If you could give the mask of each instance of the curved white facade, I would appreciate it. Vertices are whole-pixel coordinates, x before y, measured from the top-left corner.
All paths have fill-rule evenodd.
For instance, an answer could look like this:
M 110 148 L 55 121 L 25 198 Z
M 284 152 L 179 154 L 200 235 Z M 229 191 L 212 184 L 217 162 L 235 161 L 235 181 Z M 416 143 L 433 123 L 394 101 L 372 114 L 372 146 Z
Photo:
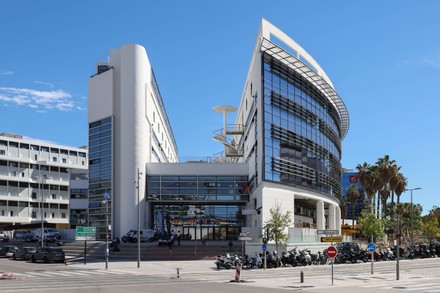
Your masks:
M 97 72 L 89 81 L 89 143 L 92 153 L 90 169 L 91 187 L 90 203 L 96 210 L 96 218 L 91 212 L 90 225 L 100 227 L 97 231 L 103 235 L 105 226 L 105 207 L 102 203 L 105 193 L 111 194 L 109 214 L 113 229 L 113 236 L 121 236 L 131 229 L 137 229 L 138 217 L 137 212 L 140 201 L 141 219 L 145 218 L 145 163 L 150 162 L 177 162 L 177 147 L 146 51 L 142 46 L 134 44 L 128 44 L 119 49 L 111 49 L 109 62 L 98 63 Z M 145 228 L 146 223 L 143 219 L 140 228 Z M 111 135 L 111 145 L 105 139 Z M 137 183 L 139 183 L 139 192 L 140 198 L 138 199 Z
M 244 129 L 243 135 L 235 135 L 234 139 L 243 151 L 243 158 L 236 159 L 237 162 L 248 162 L 251 191 L 248 209 L 248 231 L 255 235 L 263 233 L 262 228 L 270 216 L 270 209 L 278 205 L 293 215 L 289 231 L 291 243 L 296 241 L 294 235 L 295 229 L 313 229 L 320 230 L 340 230 L 340 219 L 339 198 L 341 194 L 340 178 L 341 174 L 341 141 L 349 129 L 349 118 L 347 109 L 335 90 L 330 79 L 318 63 L 299 45 L 283 32 L 263 18 L 248 73 L 237 117 L 236 124 Z

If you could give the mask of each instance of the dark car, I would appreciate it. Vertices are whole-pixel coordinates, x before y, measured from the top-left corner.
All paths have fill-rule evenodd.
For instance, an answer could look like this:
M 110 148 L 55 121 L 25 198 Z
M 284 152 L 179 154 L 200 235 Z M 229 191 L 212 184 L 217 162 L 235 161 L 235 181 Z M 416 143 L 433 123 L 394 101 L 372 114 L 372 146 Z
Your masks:
M 22 247 L 15 251 L 12 257 L 14 260 L 18 259 L 27 260 L 31 259 L 31 257 L 32 253 L 36 252 L 37 249 L 34 247 Z
M 344 252 L 349 252 L 352 250 L 357 253 L 358 252 L 360 251 L 360 248 L 358 244 L 354 242 L 337 242 L 339 243 L 335 243 L 334 245 L 339 253 Z
M 0 252 L 0 257 L 11 257 L 13 253 L 17 250 L 18 250 L 18 247 L 13 245 L 8 245 L 1 247 Z
M 31 257 L 31 261 L 35 263 L 35 262 L 40 260 L 46 262 L 44 263 L 53 262 L 64 262 L 65 260 L 65 255 L 64 251 L 60 248 L 56 247 L 41 247 L 36 250 L 36 252 L 32 253 Z

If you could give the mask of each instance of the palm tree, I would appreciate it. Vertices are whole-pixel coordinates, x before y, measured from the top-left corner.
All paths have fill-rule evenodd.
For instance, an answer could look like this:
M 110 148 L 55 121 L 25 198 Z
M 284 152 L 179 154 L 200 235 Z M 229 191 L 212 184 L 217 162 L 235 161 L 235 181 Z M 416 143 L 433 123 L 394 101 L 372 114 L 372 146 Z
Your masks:
M 382 205 L 383 205 L 384 216 L 386 216 L 386 203 L 390 195 L 391 190 L 390 185 L 391 178 L 392 178 L 398 170 L 395 160 L 390 160 L 389 155 L 385 155 L 383 158 L 379 158 L 376 163 L 378 176 L 382 184 L 381 189 L 380 187 L 379 193 L 381 196 Z M 394 203 L 394 196 L 392 199 L 392 206 Z
M 357 175 L 359 176 L 360 183 L 368 198 L 370 207 L 371 209 L 371 213 L 373 213 L 373 199 L 378 189 L 378 180 L 377 176 L 376 167 L 374 166 L 369 165 L 368 163 L 364 162 L 362 165 L 358 164 L 356 168 L 358 171 Z
M 406 188 L 408 183 L 407 180 L 402 173 L 398 172 L 395 177 L 397 181 L 397 183 L 394 190 L 396 194 L 397 198 L 397 204 L 401 203 L 400 202 L 400 198 L 401 194 L 405 191 Z
M 347 189 L 346 196 L 351 205 L 352 209 L 352 215 L 353 225 L 354 227 L 355 214 L 355 210 L 356 202 L 360 195 L 359 191 L 356 185 L 352 185 Z
M 342 222 L 342 225 L 344 225 L 345 220 L 347 212 L 347 198 L 344 196 L 340 198 L 340 206 Z

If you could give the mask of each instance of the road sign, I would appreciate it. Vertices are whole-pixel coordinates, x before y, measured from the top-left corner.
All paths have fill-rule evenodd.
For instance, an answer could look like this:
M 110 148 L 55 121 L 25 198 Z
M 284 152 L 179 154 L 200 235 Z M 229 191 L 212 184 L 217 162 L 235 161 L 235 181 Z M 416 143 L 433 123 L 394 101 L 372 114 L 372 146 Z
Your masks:
M 329 246 L 327 249 L 327 255 L 329 258 L 333 258 L 336 257 L 337 253 L 337 249 L 333 246 Z
M 321 242 L 342 242 L 342 237 L 340 236 L 336 237 L 321 237 Z
M 96 239 L 96 227 L 76 227 L 76 231 L 75 240 L 88 240 L 95 241 Z
M 339 230 L 317 230 L 317 234 L 325 234 L 323 235 L 333 234 L 337 235 L 339 234 Z
M 326 230 L 326 234 L 337 234 L 335 235 L 339 234 L 339 230 Z
M 241 237 L 249 237 L 250 235 L 250 233 L 248 232 L 242 232 L 238 235 Z
M 238 239 L 239 240 L 243 241 L 252 240 L 252 237 L 239 236 Z
M 263 243 L 262 246 L 262 250 L 265 251 L 267 247 L 265 243 Z
M 374 252 L 376 249 L 376 247 L 374 243 L 369 243 L 367 246 L 367 250 L 370 252 Z

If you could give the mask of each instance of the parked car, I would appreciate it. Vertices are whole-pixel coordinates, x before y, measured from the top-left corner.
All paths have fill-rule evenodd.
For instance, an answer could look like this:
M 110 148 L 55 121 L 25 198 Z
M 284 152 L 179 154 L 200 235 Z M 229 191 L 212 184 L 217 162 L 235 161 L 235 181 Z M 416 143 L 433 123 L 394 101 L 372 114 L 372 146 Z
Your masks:
M 0 257 L 12 257 L 14 252 L 19 249 L 17 248 L 19 247 L 12 245 L 5 245 L 7 246 L 3 246 L 0 250 Z
M 22 239 L 26 240 L 28 238 L 32 238 L 32 234 L 31 231 L 23 230 L 18 230 L 20 231 L 16 231 L 14 234 L 15 239 Z
M 19 259 L 26 260 L 30 260 L 31 258 L 32 253 L 36 252 L 36 247 L 22 247 L 15 251 L 12 257 L 15 260 Z
M 351 251 L 352 248 L 355 253 L 356 253 L 360 251 L 360 248 L 358 244 L 354 242 L 337 242 L 339 243 L 335 243 L 334 245 L 339 253 L 343 252 L 347 252 Z
M 36 262 L 41 260 L 42 261 L 46 263 L 51 262 L 64 262 L 65 260 L 65 255 L 64 251 L 60 248 L 56 247 L 41 247 L 36 250 L 36 252 L 32 253 L 31 257 L 31 261 L 35 263 Z

